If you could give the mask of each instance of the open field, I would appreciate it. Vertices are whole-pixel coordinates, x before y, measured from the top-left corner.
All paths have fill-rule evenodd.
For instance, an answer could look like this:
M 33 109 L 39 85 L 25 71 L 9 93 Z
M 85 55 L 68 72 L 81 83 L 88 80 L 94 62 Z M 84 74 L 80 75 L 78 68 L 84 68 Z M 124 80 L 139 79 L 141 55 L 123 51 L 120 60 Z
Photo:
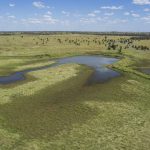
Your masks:
M 85 84 L 90 75 L 92 74 L 93 70 L 87 66 L 75 64 L 67 64 L 52 68 L 31 72 L 27 74 L 27 79 L 10 85 L 0 85 L 0 150 L 88 150 L 146 150 L 150 149 L 150 75 L 140 71 L 139 68 L 150 68 L 150 44 L 150 40 L 131 40 L 129 36 L 108 36 L 75 34 L 53 35 L 18 35 L 0 36 L 0 76 L 8 75 L 14 72 L 47 65 L 54 63 L 53 58 L 56 58 L 79 55 L 105 55 L 120 58 L 119 62 L 107 66 L 121 72 L 121 76 L 101 84 L 96 84 L 89 86 Z

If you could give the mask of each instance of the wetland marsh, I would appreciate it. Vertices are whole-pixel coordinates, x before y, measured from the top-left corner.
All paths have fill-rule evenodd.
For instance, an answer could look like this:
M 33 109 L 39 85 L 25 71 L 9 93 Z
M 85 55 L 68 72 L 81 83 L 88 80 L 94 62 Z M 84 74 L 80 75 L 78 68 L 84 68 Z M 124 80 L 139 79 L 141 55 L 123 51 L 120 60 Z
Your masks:
M 0 83 L 6 77 L 6 84 L 0 84 L 0 150 L 7 150 L 79 150 L 77 149 L 85 150 L 113 150 L 117 149 L 122 150 L 148 150 L 150 146 L 150 75 L 144 73 L 137 69 L 140 67 L 149 67 L 150 57 L 150 50 L 135 49 L 133 45 L 145 45 L 149 47 L 150 40 L 139 40 L 141 41 L 131 40 L 131 36 L 109 36 L 97 35 L 75 34 L 53 35 L 39 35 L 17 34 L 15 35 L 0 36 Z M 7 79 L 16 73 L 21 73 L 21 80 L 24 76 L 26 80 L 10 83 Z M 110 45 L 110 41 L 115 41 L 115 45 L 120 45 L 115 49 L 108 49 Z M 123 47 L 120 53 L 120 46 Z
M 35 68 L 37 66 L 34 66 L 34 68 L 28 70 L 24 70 L 19 72 L 13 73 L 11 75 L 5 76 L 1 76 L 0 79 L 0 84 L 7 84 L 16 83 L 14 82 L 25 80 L 25 75 L 30 72 L 47 69 L 51 67 L 57 67 L 63 64 L 76 63 L 76 64 L 85 65 L 92 68 L 94 70 L 92 75 L 89 79 L 88 82 L 91 83 L 93 82 L 94 83 L 104 82 L 112 78 L 119 76 L 120 74 L 117 72 L 107 68 L 106 65 L 109 65 L 119 60 L 115 58 L 111 58 L 99 56 L 77 56 L 75 57 L 70 57 L 58 59 L 56 59 L 54 63 L 50 65 L 44 66 Z

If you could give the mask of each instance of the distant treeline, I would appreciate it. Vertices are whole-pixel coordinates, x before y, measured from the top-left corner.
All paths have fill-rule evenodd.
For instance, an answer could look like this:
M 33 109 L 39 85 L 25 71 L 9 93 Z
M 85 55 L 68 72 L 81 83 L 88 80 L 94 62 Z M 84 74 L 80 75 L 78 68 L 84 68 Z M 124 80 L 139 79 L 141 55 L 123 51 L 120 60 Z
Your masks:
M 148 35 L 142 36 L 144 35 L 140 36 L 142 35 L 138 36 L 131 37 L 132 40 L 149 40 L 150 39 L 150 35 Z
M 144 40 L 145 36 L 148 40 L 150 37 L 150 32 L 88 32 L 72 31 L 24 31 L 26 32 L 22 31 L 16 31 L 12 32 L 0 32 L 0 35 L 16 35 L 20 34 L 35 35 L 49 35 L 64 34 L 79 34 L 94 35 L 103 35 L 118 36 L 137 36 L 132 38 L 136 38 L 137 40 L 137 38 L 141 39 L 143 38 Z

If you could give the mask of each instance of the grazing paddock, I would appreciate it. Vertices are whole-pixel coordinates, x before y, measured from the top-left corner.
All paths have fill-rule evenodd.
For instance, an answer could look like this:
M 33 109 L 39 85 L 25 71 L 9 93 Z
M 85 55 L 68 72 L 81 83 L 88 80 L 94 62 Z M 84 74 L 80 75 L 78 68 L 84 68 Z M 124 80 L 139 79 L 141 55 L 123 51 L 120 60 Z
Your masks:
M 43 70 L 39 70 L 28 73 L 26 80 L 7 85 L 0 85 L 0 150 L 79 150 L 113 150 L 117 149 L 122 150 L 150 150 L 150 75 L 141 72 L 138 68 L 143 67 L 150 68 L 150 50 L 146 49 L 150 47 L 150 40 L 134 40 L 127 36 L 108 36 L 75 34 L 53 35 L 19 35 L 0 36 L 0 76 L 8 75 L 14 72 L 39 67 L 46 66 L 54 63 L 53 58 L 57 58 L 80 55 L 106 55 L 112 57 L 119 57 L 121 60 L 114 64 L 108 65 L 108 67 L 120 72 L 121 76 L 100 84 L 87 85 L 86 82 L 93 72 L 93 68 L 78 64 L 66 64 L 58 66 L 54 68 L 47 68 Z

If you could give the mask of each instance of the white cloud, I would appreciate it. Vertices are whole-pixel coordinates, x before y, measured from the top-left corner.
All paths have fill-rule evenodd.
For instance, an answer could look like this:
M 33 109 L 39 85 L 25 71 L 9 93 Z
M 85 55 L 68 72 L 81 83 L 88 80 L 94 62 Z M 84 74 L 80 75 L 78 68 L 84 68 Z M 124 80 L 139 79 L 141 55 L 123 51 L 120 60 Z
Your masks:
M 90 17 L 97 17 L 95 16 L 101 12 L 100 10 L 96 10 L 92 11 L 93 12 L 86 14 Z
M 39 19 L 35 18 L 28 18 L 30 19 L 26 20 L 28 23 L 35 24 L 41 24 L 43 22 Z
M 109 16 L 113 16 L 114 15 L 113 11 L 112 13 L 106 13 L 103 15 Z
M 150 15 L 148 16 L 147 16 L 140 18 L 146 22 L 146 23 L 150 23 Z
M 134 17 L 140 17 L 140 15 L 135 13 L 130 14 Z
M 34 18 L 30 18 L 24 19 L 21 20 L 23 24 L 56 24 L 59 20 L 56 19 L 51 16 L 52 15 L 45 14 L 45 15 Z
M 140 14 L 138 14 L 134 11 L 129 11 L 131 12 L 125 12 L 124 15 L 127 16 L 131 15 L 131 16 L 136 18 L 140 17 Z
M 102 6 L 101 9 L 106 9 L 115 10 L 119 10 L 123 9 L 123 6 Z
M 145 8 L 144 10 L 145 12 L 149 12 L 150 10 L 149 8 Z
M 13 15 L 9 15 L 8 18 L 13 19 L 17 18 Z
M 95 13 L 89 13 L 88 16 L 91 17 L 95 17 L 96 16 Z
M 100 10 L 94 10 L 93 13 L 97 14 L 101 12 Z
M 10 7 L 15 7 L 15 4 L 14 3 L 10 3 L 9 6 Z
M 52 12 L 50 11 L 47 12 L 48 15 L 52 15 Z
M 92 24 L 97 22 L 98 21 L 94 18 L 81 18 L 80 21 L 81 23 L 85 23 L 89 24 L 93 23 Z
M 104 22 L 102 23 L 107 22 L 108 19 L 109 21 L 109 17 L 108 16 L 102 17 L 98 17 L 100 16 L 96 17 L 91 17 L 90 18 L 88 17 L 83 18 L 85 17 L 81 18 L 80 17 L 80 22 L 84 24 L 95 24 L 99 22 Z
M 150 4 L 150 0 L 133 0 L 133 3 L 137 5 L 149 5 Z
M 66 16 L 70 16 L 70 13 L 65 11 L 62 11 L 61 13 Z
M 48 15 L 44 15 L 42 19 L 41 19 L 43 23 L 52 24 L 54 24 L 58 22 L 58 20 L 53 18 L 53 17 Z
M 97 17 L 98 22 L 99 21 L 102 21 L 104 19 L 100 17 Z
M 32 3 L 34 7 L 41 9 L 46 7 L 44 3 L 40 1 L 36 1 Z
M 42 16 L 45 18 L 51 18 L 51 16 L 46 14 Z
M 115 19 L 113 20 L 108 20 L 107 24 L 123 24 L 128 22 L 128 20 L 122 19 Z
M 64 20 L 60 22 L 62 25 L 66 26 L 70 26 L 70 21 L 68 20 Z
M 77 18 L 84 16 L 78 13 L 74 13 L 73 16 Z
M 125 12 L 124 15 L 126 16 L 130 15 L 130 12 Z

